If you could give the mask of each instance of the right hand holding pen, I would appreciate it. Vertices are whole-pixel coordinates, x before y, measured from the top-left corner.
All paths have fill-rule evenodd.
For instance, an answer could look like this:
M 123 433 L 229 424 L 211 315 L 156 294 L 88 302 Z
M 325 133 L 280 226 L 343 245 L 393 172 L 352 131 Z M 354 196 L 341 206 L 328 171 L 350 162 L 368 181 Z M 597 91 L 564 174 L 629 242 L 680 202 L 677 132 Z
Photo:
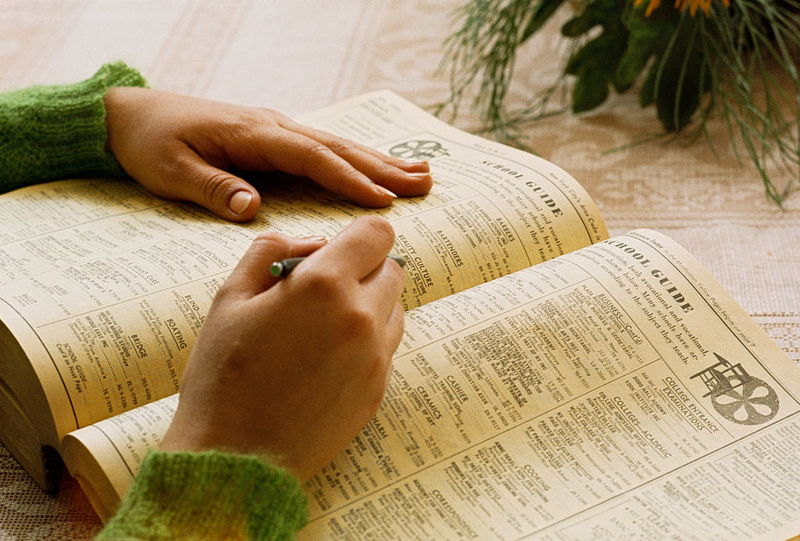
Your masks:
M 403 287 L 402 270 L 387 255 L 395 238 L 391 226 L 381 218 L 365 217 L 356 220 L 328 244 L 321 239 L 294 239 L 274 232 L 258 237 L 218 293 L 184 371 L 178 409 L 162 444 L 162 450 L 218 450 L 263 456 L 303 480 L 316 473 L 341 451 L 375 414 L 384 395 L 391 372 L 391 358 L 402 337 L 403 311 L 398 301 Z M 288 278 L 274 278 L 269 271 L 271 261 L 311 254 Z

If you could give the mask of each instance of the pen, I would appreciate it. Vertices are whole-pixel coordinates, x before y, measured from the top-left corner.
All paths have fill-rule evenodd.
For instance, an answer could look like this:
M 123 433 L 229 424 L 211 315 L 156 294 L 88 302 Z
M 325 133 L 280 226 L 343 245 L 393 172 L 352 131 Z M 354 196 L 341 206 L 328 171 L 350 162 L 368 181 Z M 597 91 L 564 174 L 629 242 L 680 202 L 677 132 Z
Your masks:
M 298 257 L 296 258 L 290 258 L 274 262 L 270 266 L 270 272 L 273 277 L 286 277 L 299 263 L 305 259 L 305 257 Z M 404 266 L 406 261 L 403 256 L 392 254 L 388 254 L 387 256 L 395 261 L 400 267 Z

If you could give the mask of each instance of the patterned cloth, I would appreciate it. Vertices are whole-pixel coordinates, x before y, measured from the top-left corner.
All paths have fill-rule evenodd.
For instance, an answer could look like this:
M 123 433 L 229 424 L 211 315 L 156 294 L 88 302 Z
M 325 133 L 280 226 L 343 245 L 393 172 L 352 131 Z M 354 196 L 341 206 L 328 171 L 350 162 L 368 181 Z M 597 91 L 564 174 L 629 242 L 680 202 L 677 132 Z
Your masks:
M 447 97 L 447 77 L 434 74 L 442 56 L 441 42 L 450 23 L 449 14 L 461 1 L 419 0 L 392 2 L 385 0 L 262 2 L 251 0 L 157 2 L 153 0 L 75 0 L 68 2 L 0 0 L 0 90 L 29 85 L 72 82 L 87 78 L 103 63 L 120 59 L 140 69 L 154 88 L 272 108 L 294 115 L 367 91 L 388 87 L 424 107 Z M 723 125 L 711 127 L 716 155 L 702 139 L 689 146 L 657 143 L 630 145 L 660 130 L 653 110 L 640 111 L 635 93 L 612 97 L 602 108 L 579 117 L 558 116 L 525 128 L 529 143 L 539 154 L 568 170 L 584 185 L 600 207 L 612 235 L 645 226 L 668 234 L 694 254 L 794 360 L 800 362 L 800 192 L 789 197 L 782 210 L 766 199 L 757 173 L 750 165 L 738 166 Z M 44 496 L 0 445 L 0 538 L 86 538 L 98 530 L 100 524 L 74 483 L 68 479 L 59 497 Z M 530 91 L 557 73 L 561 62 L 557 25 L 531 43 L 519 59 L 510 101 L 521 105 Z M 461 128 L 475 127 L 475 119 L 467 115 L 454 122 Z

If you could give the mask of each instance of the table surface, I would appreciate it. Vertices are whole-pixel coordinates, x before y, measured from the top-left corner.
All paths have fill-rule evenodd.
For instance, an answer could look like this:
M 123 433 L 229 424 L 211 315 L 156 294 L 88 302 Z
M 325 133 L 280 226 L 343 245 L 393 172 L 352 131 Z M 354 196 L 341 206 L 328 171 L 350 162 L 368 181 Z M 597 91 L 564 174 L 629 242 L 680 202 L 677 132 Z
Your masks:
M 263 2 L 256 0 L 199 1 L 191 0 L 80 0 L 53 2 L 45 0 L 0 0 L 0 91 L 38 83 L 73 82 L 90 76 L 102 63 L 121 59 L 141 70 L 154 88 L 275 109 L 291 115 L 314 110 L 352 95 L 388 87 L 422 106 L 433 105 L 448 95 L 448 80 L 435 72 L 442 56 L 442 41 L 452 23 L 451 11 L 460 1 L 410 0 L 401 3 L 378 0 Z M 640 111 L 635 93 L 612 97 L 600 109 L 577 117 L 561 115 L 524 128 L 529 146 L 574 175 L 594 197 L 613 235 L 644 227 L 660 230 L 677 240 L 695 255 L 796 363 L 800 355 L 800 192 L 789 197 L 782 210 L 767 199 L 757 173 L 749 164 L 738 165 L 722 126 L 711 125 L 715 152 L 702 140 L 692 145 L 653 143 L 630 145 L 659 130 L 653 109 Z M 101 526 L 75 482 L 67 478 L 58 497 L 42 495 L 4 447 L 0 446 L 0 538 L 87 538 Z M 526 46 L 519 59 L 509 103 L 522 105 L 533 90 L 559 71 L 559 39 L 555 26 Z M 475 127 L 475 119 L 468 114 L 453 121 L 461 128 Z

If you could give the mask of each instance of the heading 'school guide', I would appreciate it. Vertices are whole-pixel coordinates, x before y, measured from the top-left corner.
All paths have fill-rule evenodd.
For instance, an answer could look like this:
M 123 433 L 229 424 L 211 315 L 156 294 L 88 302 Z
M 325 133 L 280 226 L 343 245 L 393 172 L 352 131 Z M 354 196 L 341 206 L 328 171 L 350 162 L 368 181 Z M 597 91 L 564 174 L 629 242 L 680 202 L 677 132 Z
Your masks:
M 181 373 L 214 294 L 259 231 L 274 230 L 297 236 L 333 235 L 358 215 L 375 212 L 390 220 L 397 234 L 394 252 L 404 257 L 406 330 L 395 357 L 391 382 L 380 412 L 341 455 L 306 484 L 312 519 L 300 538 L 587 539 L 638 535 L 662 538 L 780 538 L 800 533 L 800 401 L 800 374 L 795 366 L 692 256 L 665 236 L 644 229 L 611 239 L 591 198 L 570 175 L 540 158 L 458 131 L 387 91 L 354 98 L 304 119 L 308 123 L 405 159 L 429 159 L 436 184 L 428 197 L 396 201 L 389 209 L 364 210 L 297 178 L 264 186 L 262 213 L 245 226 L 223 222 L 193 205 L 163 201 L 124 181 L 61 181 L 0 196 L 0 438 L 43 488 L 55 487 L 60 456 L 83 486 L 101 517 L 108 518 L 126 491 L 147 448 L 158 444 L 174 412 Z

